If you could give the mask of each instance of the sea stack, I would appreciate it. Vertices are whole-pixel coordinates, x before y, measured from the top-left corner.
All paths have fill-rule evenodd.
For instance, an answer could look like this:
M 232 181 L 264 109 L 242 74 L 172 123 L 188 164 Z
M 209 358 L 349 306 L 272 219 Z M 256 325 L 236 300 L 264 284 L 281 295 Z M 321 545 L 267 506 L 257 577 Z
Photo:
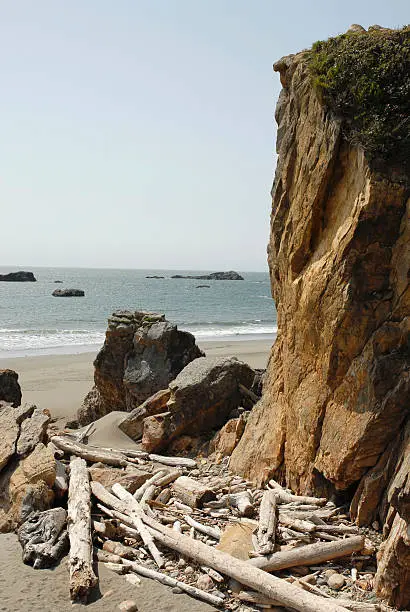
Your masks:
M 402 610 L 410 605 L 409 540 L 410 513 L 409 474 L 410 442 L 410 289 L 409 282 L 410 252 L 409 177 L 403 141 L 394 139 L 385 106 L 371 103 L 372 87 L 362 92 L 369 100 L 365 125 L 333 108 L 332 100 L 348 100 L 354 107 L 356 78 L 366 65 L 368 82 L 380 82 L 379 64 L 371 59 L 385 46 L 391 72 L 382 74 L 389 84 L 386 105 L 393 90 L 397 106 L 406 76 L 399 72 L 407 63 L 390 55 L 405 48 L 405 31 L 354 32 L 313 46 L 313 50 L 284 57 L 274 65 L 283 86 L 276 108 L 278 161 L 272 192 L 271 232 L 268 253 L 272 292 L 278 312 L 278 334 L 267 369 L 263 396 L 249 417 L 244 433 L 231 458 L 230 469 L 260 483 L 274 477 L 298 493 L 324 495 L 351 502 L 351 513 L 359 525 L 370 525 L 377 520 L 386 539 L 379 554 L 379 570 L 376 576 L 377 593 Z M 327 56 L 339 63 L 340 91 L 331 89 L 333 82 L 327 74 L 320 74 Z M 376 123 L 381 131 L 378 141 L 372 140 Z M 342 71 L 348 61 L 358 74 Z M 399 119 L 405 108 L 396 107 L 392 111 Z M 359 64 L 351 58 L 360 56 Z M 322 82 L 329 88 L 319 89 Z
M 20 271 L 16 272 L 13 272 L 5 274 L 0 274 L 0 281 L 11 282 L 35 282 L 37 280 L 32 272 L 26 271 Z
M 81 297 L 85 296 L 85 292 L 83 290 L 77 289 L 57 289 L 52 292 L 53 297 Z

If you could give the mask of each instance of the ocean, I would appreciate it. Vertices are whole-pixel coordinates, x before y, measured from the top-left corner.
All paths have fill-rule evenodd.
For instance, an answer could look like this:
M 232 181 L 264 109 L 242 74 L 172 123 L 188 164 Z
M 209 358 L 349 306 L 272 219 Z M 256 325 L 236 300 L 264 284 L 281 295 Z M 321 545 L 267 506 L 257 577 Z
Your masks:
M 270 293 L 270 281 L 267 273 L 241 273 L 245 281 L 202 281 L 187 279 L 170 279 L 172 274 L 193 275 L 208 273 L 200 271 L 62 268 L 30 268 L 25 269 L 33 271 L 38 282 L 0 282 L 0 358 L 63 353 L 69 354 L 92 350 L 103 343 L 108 317 L 115 309 L 148 310 L 164 313 L 169 321 L 177 323 L 179 328 L 190 331 L 200 340 L 244 340 L 273 338 L 277 330 L 275 306 Z M 51 295 L 56 288 L 76 288 L 85 290 L 85 297 L 58 298 Z M 0 273 L 16 271 L 20 268 L 1 267 Z M 164 279 L 146 279 L 150 275 L 164 276 Z M 204 283 L 210 288 L 196 288 Z M 56 284 L 54 280 L 61 280 L 63 284 Z

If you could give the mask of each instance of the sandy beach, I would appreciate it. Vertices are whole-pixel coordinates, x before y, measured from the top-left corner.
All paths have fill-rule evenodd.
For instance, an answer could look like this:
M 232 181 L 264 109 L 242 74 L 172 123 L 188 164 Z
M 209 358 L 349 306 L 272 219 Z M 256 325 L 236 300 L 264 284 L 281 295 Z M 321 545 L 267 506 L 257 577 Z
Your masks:
M 74 417 L 86 394 L 91 389 L 93 382 L 93 361 L 96 355 L 97 351 L 70 355 L 53 355 L 0 359 L 0 368 L 10 368 L 18 372 L 23 395 L 23 401 L 36 404 L 40 407 L 49 409 L 53 417 Z M 200 343 L 200 347 L 210 356 L 228 356 L 232 355 L 248 363 L 255 368 L 265 368 L 272 344 L 270 340 L 231 341 L 212 341 Z

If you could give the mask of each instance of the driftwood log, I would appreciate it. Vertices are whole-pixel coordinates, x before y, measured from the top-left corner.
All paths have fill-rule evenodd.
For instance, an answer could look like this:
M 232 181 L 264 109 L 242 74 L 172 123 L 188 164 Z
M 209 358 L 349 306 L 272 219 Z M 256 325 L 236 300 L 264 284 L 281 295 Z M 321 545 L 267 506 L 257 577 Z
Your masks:
M 365 538 L 359 535 L 331 542 L 309 544 L 305 546 L 275 553 L 267 557 L 257 557 L 250 560 L 247 563 L 269 572 L 296 566 L 307 565 L 317 565 L 326 561 L 331 560 L 349 555 L 354 552 L 358 552 L 362 550 L 364 545 Z
M 196 461 L 190 458 L 174 457 L 163 456 L 154 454 L 149 454 L 149 459 L 152 461 L 164 464 L 173 467 L 180 467 L 195 468 L 197 465 Z
M 85 460 L 76 457 L 71 459 L 70 468 L 70 478 L 68 498 L 68 515 L 67 519 L 70 544 L 69 560 L 70 578 L 70 595 L 72 600 L 86 601 L 90 591 L 98 582 L 93 570 L 93 551 L 91 529 L 91 508 L 89 475 Z
M 46 511 L 32 513 L 28 519 L 22 524 L 18 531 L 18 538 L 23 550 L 23 562 L 32 566 L 36 569 L 49 567 L 54 564 L 62 557 L 68 546 L 68 541 L 66 528 L 67 514 L 63 508 L 54 508 Z
M 181 476 L 173 482 L 172 487 L 175 497 L 185 504 L 192 508 L 201 508 L 204 503 L 215 499 L 216 497 L 214 492 L 200 482 L 187 476 Z
M 275 544 L 275 536 L 277 520 L 276 509 L 276 497 L 274 491 L 270 490 L 266 490 L 263 495 L 260 507 L 259 526 L 258 525 L 257 539 L 258 545 L 257 550 L 262 554 L 269 554 L 273 552 Z
M 71 455 L 75 455 L 84 459 L 90 462 L 101 462 L 107 465 L 111 465 L 117 467 L 126 467 L 128 463 L 127 457 L 118 451 L 110 452 L 97 447 L 94 447 L 79 443 L 67 437 L 61 436 L 53 436 L 50 441 L 58 448 Z

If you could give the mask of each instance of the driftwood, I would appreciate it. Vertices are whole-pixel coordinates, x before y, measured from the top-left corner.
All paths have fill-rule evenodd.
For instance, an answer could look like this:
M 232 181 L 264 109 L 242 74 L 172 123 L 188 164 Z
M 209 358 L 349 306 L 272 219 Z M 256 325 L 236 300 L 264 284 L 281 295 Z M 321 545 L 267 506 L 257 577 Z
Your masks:
M 346 608 L 327 604 L 327 600 L 303 591 L 281 579 L 271 576 L 247 563 L 206 545 L 185 535 L 163 527 L 160 523 L 141 512 L 141 517 L 151 529 L 151 533 L 157 540 L 170 548 L 179 552 L 183 555 L 193 559 L 198 563 L 203 564 L 234 578 L 244 584 L 281 603 L 281 605 L 289 607 L 301 612 L 345 612 Z M 119 485 L 114 485 L 113 490 L 121 495 L 123 504 L 118 504 L 131 516 L 133 511 L 131 507 L 139 503 Z
M 195 520 L 191 517 L 185 514 L 184 519 L 186 523 L 198 531 L 207 535 L 216 540 L 220 540 L 221 534 L 219 528 L 206 525 L 202 524 Z
M 106 540 L 103 545 L 103 550 L 109 553 L 111 553 L 125 559 L 134 560 L 139 556 L 135 548 L 128 546 L 126 546 L 120 542 L 110 540 Z
M 143 521 L 152 528 L 152 534 L 158 541 L 183 555 L 194 559 L 197 563 L 204 564 L 233 578 L 243 584 L 278 602 L 283 606 L 291 608 L 299 612 L 346 612 L 346 608 L 333 604 L 329 605 L 326 599 L 304 591 L 279 578 L 270 575 L 244 561 L 235 558 L 228 554 L 206 545 L 197 540 L 193 540 L 189 537 L 175 532 L 163 526 L 155 520 L 145 515 Z
M 91 530 L 91 512 L 89 476 L 86 463 L 83 459 L 77 457 L 71 459 L 70 468 L 70 480 L 68 498 L 68 515 L 67 519 L 70 544 L 69 560 L 70 578 L 70 595 L 72 600 L 86 601 L 91 588 L 98 583 L 92 567 L 93 559 L 93 552 Z
M 165 585 L 179 588 L 183 591 L 196 598 L 203 600 L 212 605 L 219 606 L 223 604 L 224 600 L 225 599 L 204 591 L 192 586 L 179 581 L 169 576 L 165 575 L 153 570 L 149 569 L 134 562 L 123 560 L 123 563 L 133 571 L 142 576 L 153 579 Z
M 134 524 L 130 518 L 126 515 L 111 509 L 101 504 L 96 504 L 99 509 L 110 517 L 119 521 L 118 527 L 119 533 L 123 532 L 124 536 L 135 539 L 139 543 L 143 541 L 138 531 L 131 526 Z
M 171 483 L 176 480 L 180 475 L 181 477 L 181 472 L 177 470 L 176 470 L 169 472 L 164 476 L 155 482 L 158 487 L 163 487 Z
M 32 513 L 26 521 L 21 526 L 18 531 L 18 538 L 23 550 L 23 562 L 32 566 L 36 569 L 49 567 L 57 562 L 63 555 L 67 548 L 68 542 L 66 527 L 67 513 L 63 508 L 54 508 L 46 511 Z
M 164 464 L 173 467 L 181 467 L 194 468 L 198 465 L 195 460 L 189 458 L 171 457 L 164 456 L 153 454 L 149 454 L 149 459 L 152 461 Z
M 364 543 L 364 536 L 352 536 L 352 537 L 331 542 L 310 544 L 305 546 L 289 550 L 274 553 L 268 557 L 260 557 L 252 559 L 247 562 L 268 572 L 287 568 L 295 566 L 319 564 L 325 561 L 331 560 L 349 555 L 354 552 L 362 550 Z
M 298 519 L 291 516 L 287 514 L 280 514 L 279 519 L 280 523 L 291 529 L 305 533 L 310 533 L 315 531 L 317 527 L 315 523 L 305 520 Z
M 141 520 L 141 516 L 143 513 L 139 504 L 130 493 L 125 490 L 121 485 L 117 484 L 113 485 L 112 490 L 119 497 L 117 498 L 113 495 L 109 494 L 103 486 L 96 482 L 91 483 L 92 490 L 95 496 L 106 504 L 113 506 L 115 510 L 128 514 L 132 520 L 133 525 L 137 530 L 159 568 L 163 567 L 164 563 L 164 559 L 155 545 L 151 535 Z M 126 503 L 121 502 L 121 497 L 126 500 Z
M 90 462 L 101 462 L 105 464 L 120 467 L 126 467 L 128 462 L 127 457 L 119 452 L 109 452 L 99 448 L 86 445 L 75 441 L 67 437 L 59 436 L 53 436 L 50 441 L 58 448 L 64 451 L 65 453 L 78 456 Z
M 227 508 L 232 507 L 238 510 L 238 512 L 241 516 L 248 517 L 252 516 L 255 509 L 251 499 L 250 493 L 247 490 L 242 492 L 233 494 L 227 494 L 220 498 L 219 500 L 207 502 L 204 504 L 206 507 L 218 509 L 221 508 Z
M 216 496 L 214 492 L 202 484 L 198 481 L 186 476 L 181 476 L 175 480 L 172 485 L 172 489 L 176 497 L 182 502 L 192 508 L 200 508 L 204 503 L 215 499 Z
M 134 494 L 134 498 L 138 501 L 140 501 L 143 495 L 146 490 L 151 484 L 155 483 L 163 477 L 166 473 L 164 470 L 160 470 L 155 473 L 148 479 L 136 490 Z
M 304 496 L 300 496 L 289 493 L 283 489 L 275 488 L 275 494 L 277 498 L 277 502 L 284 504 L 290 503 L 307 504 L 315 506 L 324 506 L 327 502 L 327 498 L 319 498 Z
M 259 525 L 257 535 L 257 551 L 264 555 L 273 552 L 275 543 L 275 536 L 277 519 L 276 512 L 276 498 L 273 490 L 266 490 L 263 495 L 260 507 Z

